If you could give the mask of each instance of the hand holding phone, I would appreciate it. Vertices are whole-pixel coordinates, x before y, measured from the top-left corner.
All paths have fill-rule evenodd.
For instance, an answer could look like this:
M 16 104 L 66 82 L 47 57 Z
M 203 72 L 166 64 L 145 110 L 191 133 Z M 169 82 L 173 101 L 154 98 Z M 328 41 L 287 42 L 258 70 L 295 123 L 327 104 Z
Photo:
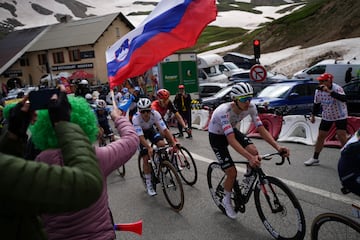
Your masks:
M 49 104 L 50 99 L 53 95 L 54 94 L 59 94 L 60 90 L 58 89 L 39 89 L 41 90 L 33 91 L 32 91 L 29 93 L 30 109 L 33 110 L 47 109 Z

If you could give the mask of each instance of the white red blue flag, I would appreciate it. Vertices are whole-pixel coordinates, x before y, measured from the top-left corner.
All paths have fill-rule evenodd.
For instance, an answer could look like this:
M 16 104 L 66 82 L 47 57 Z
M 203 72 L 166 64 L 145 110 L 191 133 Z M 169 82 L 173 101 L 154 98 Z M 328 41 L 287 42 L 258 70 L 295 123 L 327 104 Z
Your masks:
M 194 45 L 202 31 L 208 24 L 216 19 L 217 12 L 215 0 L 162 0 L 140 25 L 121 38 L 106 51 L 106 57 L 109 83 L 111 88 L 118 85 L 122 84 L 127 78 L 141 75 L 160 61 L 174 52 L 178 50 L 190 47 Z

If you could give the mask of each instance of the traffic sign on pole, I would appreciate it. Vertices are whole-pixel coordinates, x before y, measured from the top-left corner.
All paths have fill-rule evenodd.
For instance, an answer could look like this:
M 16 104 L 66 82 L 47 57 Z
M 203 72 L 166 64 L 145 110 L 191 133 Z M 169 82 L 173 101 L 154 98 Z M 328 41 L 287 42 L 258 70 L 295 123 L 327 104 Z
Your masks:
M 253 65 L 250 70 L 250 77 L 253 81 L 260 82 L 264 81 L 266 79 L 267 75 L 266 69 L 261 65 L 257 64 L 255 65 Z

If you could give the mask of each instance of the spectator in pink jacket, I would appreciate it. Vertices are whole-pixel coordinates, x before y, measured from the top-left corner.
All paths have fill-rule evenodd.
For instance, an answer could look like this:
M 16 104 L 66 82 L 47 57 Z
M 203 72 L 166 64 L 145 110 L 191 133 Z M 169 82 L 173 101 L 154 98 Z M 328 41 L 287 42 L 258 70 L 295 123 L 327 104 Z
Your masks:
M 139 139 L 132 124 L 129 121 L 127 117 L 123 116 L 119 109 L 114 109 L 111 113 L 111 117 L 121 138 L 103 147 L 95 147 L 96 155 L 98 159 L 103 179 L 103 191 L 99 199 L 92 205 L 88 208 L 75 212 L 71 212 L 63 214 L 43 215 L 42 218 L 47 235 L 50 240 L 60 239 L 75 240 L 81 239 L 104 240 L 115 239 L 115 234 L 108 202 L 107 186 L 106 179 L 112 172 L 127 162 L 135 153 L 139 144 Z M 45 162 L 49 164 L 63 165 L 63 162 L 61 150 L 57 147 L 57 141 L 51 125 L 47 110 L 39 110 L 36 123 L 30 129 L 35 147 L 43 151 L 36 157 L 35 161 Z M 76 97 L 69 97 L 69 101 L 72 107 L 71 122 L 77 123 L 89 137 L 90 141 L 94 143 L 98 132 L 96 116 L 84 98 Z M 81 154 L 81 149 L 78 149 L 75 154 Z

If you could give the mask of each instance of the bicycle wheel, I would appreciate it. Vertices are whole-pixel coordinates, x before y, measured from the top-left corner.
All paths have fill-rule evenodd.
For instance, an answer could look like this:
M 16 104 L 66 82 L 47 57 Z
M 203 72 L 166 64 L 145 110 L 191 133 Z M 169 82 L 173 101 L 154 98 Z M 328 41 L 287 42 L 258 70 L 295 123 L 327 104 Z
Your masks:
M 266 229 L 275 239 L 303 239 L 305 235 L 305 218 L 301 207 L 296 197 L 293 193 L 283 182 L 276 178 L 267 176 L 265 178 L 265 184 L 257 183 L 254 193 L 254 197 L 256 208 L 260 218 Z
M 184 193 L 182 183 L 180 178 L 178 175 L 176 170 L 172 164 L 168 161 L 162 161 L 160 165 L 159 172 L 159 177 L 160 181 L 162 184 L 163 191 L 166 199 L 170 205 L 174 210 L 179 211 L 183 208 L 184 204 Z
M 191 186 L 195 184 L 198 176 L 197 169 L 195 162 L 191 154 L 185 147 L 181 146 L 179 150 L 173 154 L 172 161 L 172 162 L 178 171 L 178 172 L 180 176 L 184 181 L 186 183 Z
M 226 176 L 219 163 L 216 162 L 212 162 L 208 167 L 207 172 L 207 177 L 208 185 L 210 192 L 211 195 L 214 202 L 221 211 L 225 214 L 226 214 L 225 209 L 222 204 L 222 200 L 225 194 L 224 192 L 224 188 L 223 183 L 224 185 L 225 176 Z
M 345 239 L 349 240 L 356 239 L 360 239 L 360 224 L 349 218 L 335 213 L 324 213 L 316 217 L 313 221 L 311 229 L 311 240 L 326 239 Z
M 117 169 L 118 174 L 122 177 L 126 176 L 125 175 L 125 165 L 123 165 Z
M 141 155 L 139 153 L 138 158 L 138 168 L 140 176 L 145 187 L 146 190 L 146 181 L 143 169 L 143 159 Z M 154 170 L 152 166 L 150 164 L 151 169 L 151 173 L 152 177 L 151 178 L 154 191 L 155 189 L 156 191 L 156 185 L 158 182 L 158 181 L 154 173 Z

